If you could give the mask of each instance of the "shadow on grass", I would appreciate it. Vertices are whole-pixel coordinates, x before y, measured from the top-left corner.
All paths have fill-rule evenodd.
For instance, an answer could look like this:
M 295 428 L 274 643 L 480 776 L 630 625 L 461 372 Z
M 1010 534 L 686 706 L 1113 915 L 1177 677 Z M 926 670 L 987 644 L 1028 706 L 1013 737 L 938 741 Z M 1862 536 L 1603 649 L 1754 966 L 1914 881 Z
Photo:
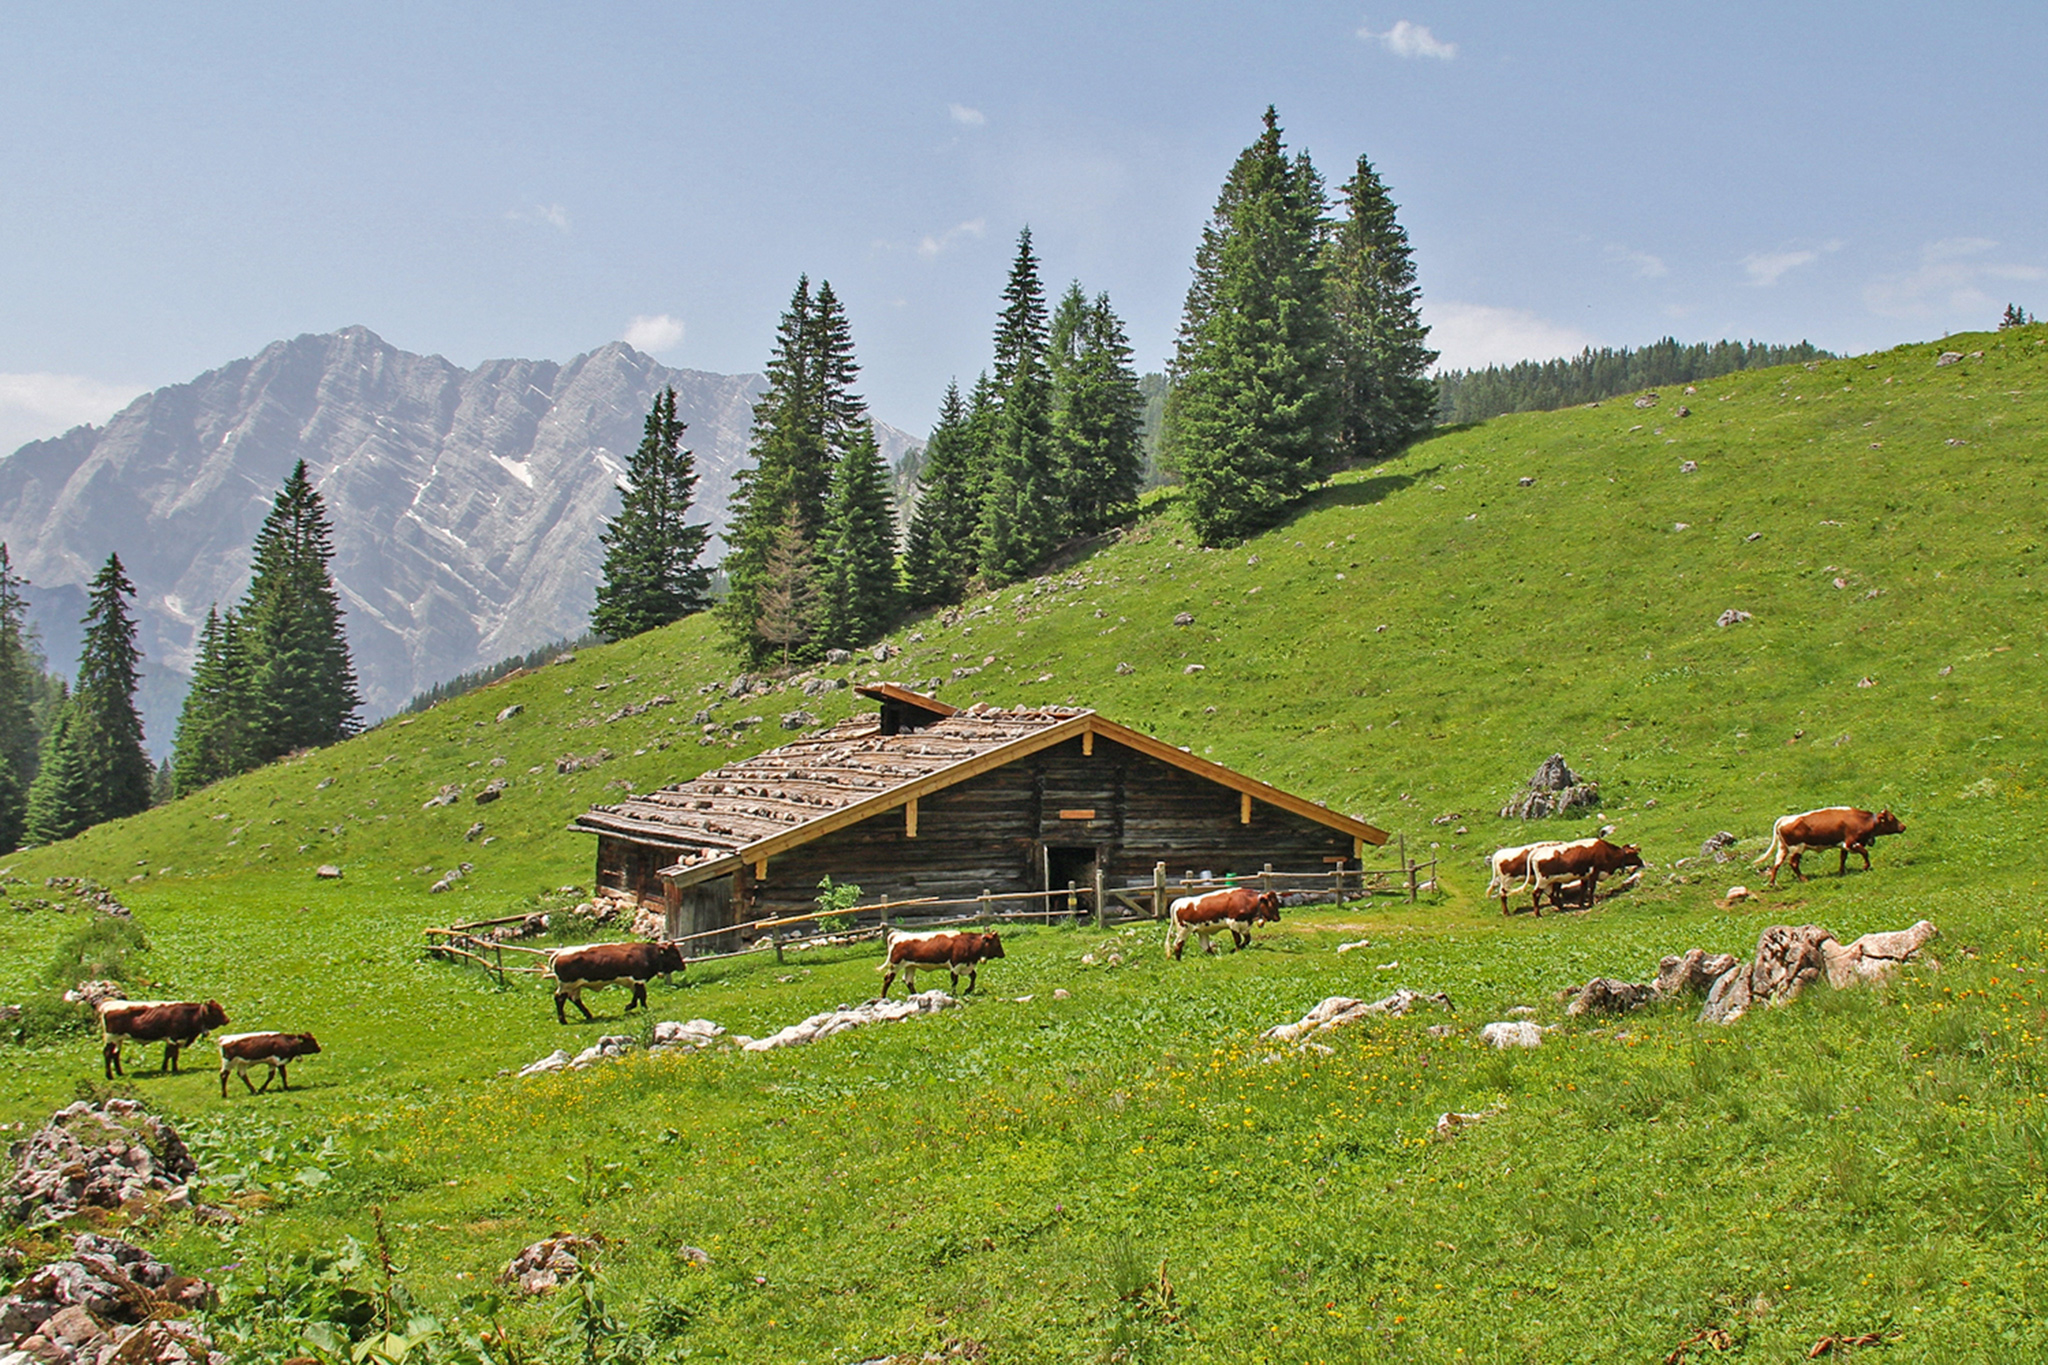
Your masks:
M 1411 473 L 1374 475 L 1357 481 L 1334 484 L 1312 492 L 1293 505 L 1288 516 L 1276 526 L 1283 529 L 1306 516 L 1329 508 L 1371 506 L 1423 479 L 1437 474 L 1442 467 L 1438 465 Z

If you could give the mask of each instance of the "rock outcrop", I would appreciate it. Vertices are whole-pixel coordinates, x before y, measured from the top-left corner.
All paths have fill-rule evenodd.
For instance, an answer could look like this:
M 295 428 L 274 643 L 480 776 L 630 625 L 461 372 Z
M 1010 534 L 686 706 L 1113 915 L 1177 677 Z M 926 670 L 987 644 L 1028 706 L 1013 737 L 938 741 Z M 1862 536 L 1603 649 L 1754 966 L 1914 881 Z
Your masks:
M 1905 930 L 1867 934 L 1845 946 L 1821 926 L 1771 926 L 1762 931 L 1754 955 L 1746 961 L 1696 948 L 1661 960 L 1656 977 L 1650 983 L 1630 983 L 1602 977 L 1559 993 L 1571 1015 L 1624 1013 L 1655 1001 L 1704 995 L 1701 1022 L 1731 1023 L 1756 1006 L 1791 1001 L 1812 983 L 1824 979 L 1835 989 L 1888 978 L 1939 933 L 1933 923 L 1923 920 Z
M 134 1101 L 117 1098 L 98 1103 L 82 1100 L 56 1112 L 44 1126 L 16 1148 L 16 1170 L 4 1193 L 4 1212 L 14 1221 L 36 1225 L 58 1221 L 87 1208 L 111 1209 L 155 1196 L 176 1207 L 189 1203 L 188 1183 L 198 1168 L 175 1129 Z
M 1502 818 L 1523 819 L 1538 819 L 1560 814 L 1576 808 L 1589 808 L 1599 805 L 1599 792 L 1597 784 L 1584 779 L 1569 768 L 1561 754 L 1554 753 L 1540 765 L 1523 790 L 1510 799 L 1501 812 Z

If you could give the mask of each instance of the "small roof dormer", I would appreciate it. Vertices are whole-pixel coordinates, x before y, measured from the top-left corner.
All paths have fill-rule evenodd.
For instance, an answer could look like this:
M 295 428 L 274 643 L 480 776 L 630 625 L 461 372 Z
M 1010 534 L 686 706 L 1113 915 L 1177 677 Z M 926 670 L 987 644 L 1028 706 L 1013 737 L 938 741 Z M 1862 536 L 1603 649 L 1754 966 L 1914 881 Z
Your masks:
M 882 702 L 878 726 L 883 736 L 921 729 L 956 714 L 958 708 L 890 682 L 861 685 L 856 688 L 857 694 Z

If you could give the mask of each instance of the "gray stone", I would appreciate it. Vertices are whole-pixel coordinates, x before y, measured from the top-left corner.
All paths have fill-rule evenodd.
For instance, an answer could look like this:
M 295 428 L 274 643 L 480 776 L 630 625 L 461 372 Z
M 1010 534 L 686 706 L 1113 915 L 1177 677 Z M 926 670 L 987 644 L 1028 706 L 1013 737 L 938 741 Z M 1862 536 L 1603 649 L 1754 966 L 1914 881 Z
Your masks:
M 1948 366 L 1960 362 L 1964 357 L 1963 353 L 1952 351 L 1944 351 L 1937 358 L 1935 362 L 1936 366 Z
M 1727 851 L 1738 842 L 1738 837 L 1731 832 L 1725 831 L 1718 831 L 1703 842 L 1699 854 L 1701 861 L 1711 858 L 1716 862 L 1728 862 L 1731 856 Z
M 513 703 L 500 710 L 496 716 L 496 721 L 501 724 L 522 713 L 524 709 L 523 704 Z
M 820 723 L 818 717 L 802 709 L 783 714 L 780 719 L 780 727 L 785 730 L 799 730 L 814 727 Z
M 1194 624 L 1195 618 L 1191 613 L 1181 612 L 1174 617 L 1173 624 L 1177 627 L 1186 627 Z
M 1593 807 L 1600 803 L 1597 783 L 1582 779 L 1569 768 L 1562 755 L 1554 753 L 1541 764 L 1523 791 L 1511 798 L 1501 812 L 1502 818 L 1537 819 L 1559 814 L 1578 808 Z
M 315 871 L 316 878 L 323 879 L 340 879 L 343 875 L 341 868 L 333 864 L 321 864 Z
M 1136 670 L 1133 665 L 1127 662 L 1119 662 L 1115 667 L 1114 671 L 1117 675 L 1126 676 L 1134 674 Z
M 1752 614 L 1746 611 L 1731 608 L 1726 610 L 1717 618 L 1716 625 L 1723 628 L 1752 619 Z
M 509 787 L 508 779 L 494 778 L 489 781 L 484 788 L 477 793 L 473 799 L 478 804 L 485 804 L 496 801 Z M 481 829 L 480 824 L 477 829 Z

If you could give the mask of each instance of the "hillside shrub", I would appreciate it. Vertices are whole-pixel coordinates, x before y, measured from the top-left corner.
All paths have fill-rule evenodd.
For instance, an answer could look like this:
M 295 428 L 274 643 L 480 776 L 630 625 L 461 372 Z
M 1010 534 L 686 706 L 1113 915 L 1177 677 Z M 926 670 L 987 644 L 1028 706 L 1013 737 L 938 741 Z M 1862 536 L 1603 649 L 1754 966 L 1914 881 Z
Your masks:
M 86 980 L 128 981 L 128 958 L 133 953 L 148 951 L 149 945 L 141 928 L 131 920 L 95 917 L 88 920 L 61 942 L 43 976 L 43 983 L 59 995 Z

